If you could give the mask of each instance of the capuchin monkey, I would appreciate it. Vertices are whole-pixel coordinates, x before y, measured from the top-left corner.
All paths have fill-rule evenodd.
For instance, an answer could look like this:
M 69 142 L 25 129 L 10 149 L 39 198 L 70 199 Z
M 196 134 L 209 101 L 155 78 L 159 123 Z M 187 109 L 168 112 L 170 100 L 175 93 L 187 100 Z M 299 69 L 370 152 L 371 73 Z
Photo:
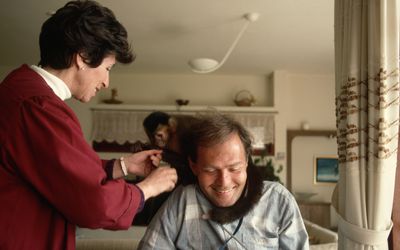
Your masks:
M 144 129 L 147 135 L 152 148 L 159 148 L 163 150 L 162 156 L 162 160 L 177 169 L 178 179 L 178 184 L 186 185 L 194 182 L 195 178 L 190 169 L 187 158 L 183 153 L 182 147 L 183 147 L 185 143 L 183 139 L 190 129 L 190 126 L 197 120 L 195 116 L 187 115 L 170 115 L 164 112 L 156 111 L 151 113 L 144 119 L 143 124 Z
M 170 115 L 164 112 L 157 111 L 150 114 L 144 119 L 143 124 L 144 129 L 147 135 L 151 145 L 157 147 L 180 154 L 182 154 L 182 139 L 186 132 L 187 133 L 190 128 L 190 125 L 197 119 L 193 116 L 187 115 Z
M 158 112 L 154 112 L 147 116 L 143 122 L 143 126 L 146 133 L 151 144 L 151 145 L 156 146 L 163 149 L 171 146 L 169 142 L 171 138 L 176 139 L 175 132 L 176 134 L 176 126 L 177 126 L 176 122 L 169 114 L 162 112 L 156 111 Z M 175 147 L 173 151 L 178 151 Z
M 196 179 L 189 166 L 188 159 L 182 152 L 183 138 L 188 131 L 190 126 L 196 119 L 194 116 L 184 115 L 170 115 L 164 112 L 156 111 L 148 115 L 143 122 L 143 126 L 149 141 L 150 145 L 139 141 L 135 142 L 132 146 L 131 151 L 135 152 L 153 148 L 162 149 L 162 161 L 176 169 L 178 177 L 177 187 L 179 184 L 185 185 L 195 183 Z M 145 202 L 145 207 L 135 218 L 134 224 L 147 225 L 159 208 L 168 197 L 171 192 L 167 192 L 155 197 L 151 198 Z

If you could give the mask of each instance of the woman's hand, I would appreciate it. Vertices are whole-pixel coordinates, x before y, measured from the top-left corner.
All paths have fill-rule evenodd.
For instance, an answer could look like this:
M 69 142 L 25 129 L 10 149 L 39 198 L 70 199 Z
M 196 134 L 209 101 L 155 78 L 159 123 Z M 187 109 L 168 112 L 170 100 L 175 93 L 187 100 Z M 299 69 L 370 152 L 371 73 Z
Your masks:
M 146 200 L 151 197 L 154 197 L 164 192 L 171 191 L 175 186 L 177 182 L 178 178 L 177 174 L 176 169 L 169 167 L 158 167 L 160 163 L 162 150 L 147 150 L 132 154 L 128 156 L 124 156 L 123 160 L 128 171 L 128 173 L 133 174 L 139 176 L 145 177 L 145 179 L 137 184 L 137 185 L 142 191 L 144 195 L 144 199 Z
M 168 167 L 159 167 L 153 171 L 142 181 L 137 184 L 137 185 L 142 191 L 144 195 L 144 200 L 147 200 L 149 198 L 154 197 L 164 192 L 172 191 L 175 186 L 177 182 L 178 177 L 175 169 Z
M 161 155 L 162 151 L 160 150 L 146 150 L 140 152 L 134 153 L 123 158 L 128 171 L 128 173 L 139 176 L 144 177 L 149 175 L 159 164 L 161 160 Z

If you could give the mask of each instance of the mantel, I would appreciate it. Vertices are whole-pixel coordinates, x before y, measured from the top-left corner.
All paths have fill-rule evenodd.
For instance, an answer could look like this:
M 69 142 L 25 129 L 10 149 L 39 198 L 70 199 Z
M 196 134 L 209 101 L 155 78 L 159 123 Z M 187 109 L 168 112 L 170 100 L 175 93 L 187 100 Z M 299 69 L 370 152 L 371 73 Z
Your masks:
M 229 112 L 252 113 L 278 113 L 276 109 L 272 107 L 258 106 L 243 107 L 235 106 L 200 106 L 190 105 L 186 106 L 166 105 L 146 105 L 124 104 L 98 104 L 91 107 L 92 110 L 117 110 L 122 111 L 126 110 L 127 111 L 131 110 L 136 111 L 164 111 L 187 112 L 193 112 L 200 111 L 215 110 L 223 112 Z

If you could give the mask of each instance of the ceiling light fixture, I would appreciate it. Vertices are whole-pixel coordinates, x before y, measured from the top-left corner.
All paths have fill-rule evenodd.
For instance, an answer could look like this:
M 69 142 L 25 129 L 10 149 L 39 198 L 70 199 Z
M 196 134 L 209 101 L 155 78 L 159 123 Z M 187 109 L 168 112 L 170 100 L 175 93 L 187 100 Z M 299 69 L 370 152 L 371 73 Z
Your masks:
M 257 21 L 259 17 L 259 13 L 248 13 L 243 16 L 243 17 L 246 21 L 246 22 L 234 41 L 223 58 L 219 64 L 216 60 L 209 58 L 201 58 L 191 59 L 188 63 L 194 73 L 210 73 L 216 70 L 222 66 L 225 62 L 233 50 L 250 23 L 253 22 Z

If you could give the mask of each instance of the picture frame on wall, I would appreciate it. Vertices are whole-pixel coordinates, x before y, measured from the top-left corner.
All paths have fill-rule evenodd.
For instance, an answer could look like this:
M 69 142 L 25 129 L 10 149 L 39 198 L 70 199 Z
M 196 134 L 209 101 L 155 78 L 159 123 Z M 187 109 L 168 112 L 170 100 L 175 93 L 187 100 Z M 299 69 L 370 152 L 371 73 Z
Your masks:
M 339 178 L 339 170 L 338 157 L 333 155 L 317 155 L 315 156 L 314 157 L 314 184 L 334 184 L 338 182 Z

